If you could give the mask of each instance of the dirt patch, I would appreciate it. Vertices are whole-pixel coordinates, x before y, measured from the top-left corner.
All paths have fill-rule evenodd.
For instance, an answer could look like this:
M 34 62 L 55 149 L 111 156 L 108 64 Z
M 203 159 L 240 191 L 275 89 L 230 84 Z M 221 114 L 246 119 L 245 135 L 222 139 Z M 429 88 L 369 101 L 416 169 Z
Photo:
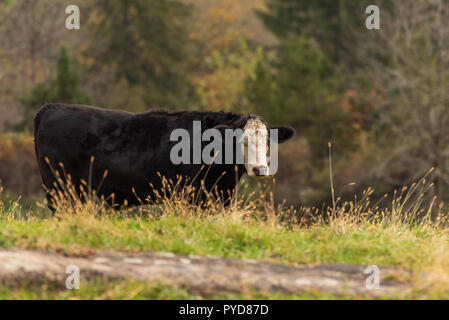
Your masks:
M 83 281 L 100 277 L 104 279 L 131 279 L 152 282 L 160 282 L 177 287 L 187 288 L 190 292 L 206 295 L 227 292 L 240 292 L 253 289 L 264 292 L 278 291 L 293 294 L 299 294 L 306 291 L 315 291 L 335 294 L 366 295 L 376 297 L 399 296 L 408 292 L 412 285 L 400 279 L 405 279 L 408 273 L 391 268 L 380 268 L 380 288 L 369 290 L 365 283 L 369 275 L 365 274 L 366 266 L 340 264 L 313 266 L 291 266 L 257 261 L 197 256 L 176 255 L 171 253 L 142 253 L 130 254 L 106 252 L 96 253 L 86 257 L 69 257 L 50 253 L 20 250 L 0 250 L 0 282 L 12 286 L 28 283 L 52 283 L 65 288 L 66 268 L 71 265 L 79 266 L 81 288 Z

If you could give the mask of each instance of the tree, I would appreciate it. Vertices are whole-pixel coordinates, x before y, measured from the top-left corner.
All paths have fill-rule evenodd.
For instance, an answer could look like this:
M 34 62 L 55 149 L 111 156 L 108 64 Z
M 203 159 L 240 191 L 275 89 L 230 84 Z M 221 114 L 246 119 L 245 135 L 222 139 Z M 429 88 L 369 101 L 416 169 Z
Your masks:
M 366 67 L 372 83 L 376 83 L 385 90 L 383 107 L 378 114 L 374 138 L 379 146 L 371 175 L 386 184 L 396 186 L 415 181 L 423 176 L 434 166 L 434 172 L 429 179 L 435 183 L 434 195 L 444 199 L 448 198 L 445 194 L 449 180 L 449 92 L 449 29 L 446 24 L 449 19 L 449 0 L 421 0 L 406 3 L 401 1 L 394 2 L 393 12 L 382 15 L 382 32 L 371 33 L 359 41 L 364 42 L 362 57 L 367 58 Z
M 33 88 L 29 94 L 22 99 L 23 113 L 24 120 L 17 126 L 17 129 L 25 128 L 27 129 L 31 129 L 34 114 L 44 103 L 54 103 L 58 102 L 62 103 L 85 104 L 91 104 L 91 99 L 89 94 L 82 89 L 79 73 L 77 69 L 77 65 L 75 61 L 71 59 L 66 48 L 61 47 L 57 64 L 56 75 L 54 79 L 48 84 L 44 82 L 37 85 Z
M 322 52 L 316 41 L 303 37 L 299 37 L 291 35 L 284 43 L 280 50 L 279 62 L 275 64 L 275 69 L 273 73 L 268 65 L 259 62 L 257 67 L 255 77 L 247 80 L 247 96 L 254 110 L 260 111 L 262 115 L 275 124 L 289 123 L 296 127 L 299 134 L 307 138 L 315 157 L 327 156 L 327 142 L 331 141 L 342 147 L 345 142 L 342 138 L 345 131 L 351 131 L 346 125 L 348 117 L 342 108 L 342 79 L 339 74 L 339 67 L 334 65 L 330 59 Z
M 77 67 L 76 61 L 71 59 L 66 48 L 62 46 L 58 60 L 56 76 L 49 91 L 51 99 L 55 102 L 60 102 L 80 104 L 88 104 L 92 102 L 88 94 L 81 88 L 80 77 Z
M 279 39 L 284 40 L 288 38 L 290 34 L 306 36 L 316 40 L 323 49 L 325 54 L 331 58 L 335 62 L 340 62 L 354 51 L 354 44 L 350 41 L 353 34 L 353 30 L 361 30 L 356 26 L 364 26 L 363 18 L 364 18 L 365 9 L 371 2 L 367 0 L 356 1 L 352 0 L 266 0 L 266 4 L 267 10 L 259 10 L 257 12 L 267 28 L 275 34 Z
M 16 123 L 21 111 L 20 98 L 27 94 L 39 83 L 48 82 L 53 73 L 61 41 L 66 40 L 71 43 L 72 39 L 64 35 L 64 1 L 44 0 L 37 1 L 21 0 L 2 0 L 0 4 L 0 111 L 0 128 L 4 123 Z
M 189 21 L 192 26 L 191 37 L 196 43 L 195 58 L 202 68 L 202 63 L 217 52 L 221 52 L 231 49 L 239 49 L 239 43 L 241 38 L 245 39 L 249 44 L 268 46 L 278 43 L 273 35 L 265 29 L 263 23 L 257 16 L 254 11 L 256 8 L 260 10 L 264 8 L 264 0 L 247 0 L 243 1 L 239 0 L 184 0 L 185 2 L 193 4 L 195 9 Z
M 245 82 L 245 94 L 250 108 L 253 112 L 262 116 L 270 123 L 274 123 L 279 124 L 282 120 L 282 116 L 280 108 L 276 105 L 276 101 L 278 98 L 278 88 L 275 80 L 275 76 L 272 71 L 269 62 L 267 62 L 265 56 L 258 58 L 255 69 L 252 75 L 248 76 Z
M 245 83 L 247 78 L 252 77 L 256 69 L 257 63 L 262 56 L 273 56 L 264 51 L 262 47 L 253 48 L 249 47 L 246 40 L 240 39 L 238 48 L 232 49 L 224 49 L 220 51 L 216 51 L 212 56 L 206 59 L 205 64 L 207 67 L 207 72 L 202 72 L 195 77 L 200 107 L 209 110 L 222 111 L 233 111 L 241 113 L 251 113 L 257 111 L 253 108 L 248 106 L 245 90 Z
M 179 107 L 188 105 L 194 97 L 194 90 L 189 78 L 189 47 L 188 28 L 186 20 L 190 13 L 190 7 L 177 0 L 102 0 L 91 2 L 89 12 L 90 17 L 89 23 L 91 42 L 84 54 L 96 61 L 90 65 L 89 72 L 93 74 L 107 70 L 112 73 L 116 83 L 120 83 L 127 88 L 141 88 L 141 90 L 134 90 L 134 94 L 141 93 L 146 107 Z
M 338 0 L 266 0 L 266 10 L 259 10 L 258 14 L 266 26 L 279 40 L 277 63 L 262 63 L 258 65 L 255 78 L 247 80 L 247 98 L 254 107 L 265 112 L 264 116 L 276 123 L 290 123 L 295 127 L 299 136 L 305 138 L 303 144 L 310 150 L 308 158 L 312 164 L 307 181 L 308 189 L 299 191 L 302 202 L 318 206 L 327 200 L 329 179 L 328 166 L 328 142 L 331 141 L 339 159 L 334 159 L 335 181 L 338 186 L 345 186 L 357 176 L 361 157 L 353 150 L 359 150 L 364 141 L 365 132 L 369 127 L 362 112 L 370 111 L 369 104 L 362 93 L 358 92 L 359 72 L 364 61 L 358 58 L 360 44 L 352 39 L 367 31 L 365 25 L 365 11 L 368 1 Z M 391 0 L 380 0 L 385 3 Z

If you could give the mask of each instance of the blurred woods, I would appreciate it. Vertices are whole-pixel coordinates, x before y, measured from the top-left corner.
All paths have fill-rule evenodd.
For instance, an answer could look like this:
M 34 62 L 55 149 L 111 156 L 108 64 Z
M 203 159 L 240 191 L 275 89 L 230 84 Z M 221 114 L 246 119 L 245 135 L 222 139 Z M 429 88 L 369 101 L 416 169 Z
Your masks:
M 24 136 L 31 132 L 33 115 L 44 102 L 80 103 L 140 112 L 153 108 L 228 111 L 259 114 L 274 125 L 287 124 L 294 126 L 298 133 L 295 139 L 280 148 L 279 171 L 276 177 L 276 199 L 287 203 L 319 206 L 330 201 L 328 143 L 332 141 L 334 178 L 337 194 L 348 196 L 370 186 L 381 196 L 424 175 L 432 166 L 436 169 L 429 178 L 435 183 L 434 194 L 446 201 L 449 197 L 449 91 L 446 87 L 449 83 L 449 0 L 376 0 L 292 0 L 77 0 L 81 13 L 81 29 L 69 31 L 65 27 L 65 8 L 74 1 L 60 0 L 0 0 L 0 130 L 5 133 L 0 138 L 0 179 L 11 192 L 29 194 L 36 191 L 30 184 L 37 172 Z M 369 30 L 365 27 L 366 7 L 375 3 L 381 10 L 381 30 Z

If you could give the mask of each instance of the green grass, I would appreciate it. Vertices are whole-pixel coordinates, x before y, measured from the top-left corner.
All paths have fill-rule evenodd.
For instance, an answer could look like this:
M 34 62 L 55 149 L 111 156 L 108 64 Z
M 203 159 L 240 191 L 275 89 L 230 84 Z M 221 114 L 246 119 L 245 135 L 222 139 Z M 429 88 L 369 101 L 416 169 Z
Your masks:
M 63 203 L 58 209 L 58 214 L 53 216 L 43 209 L 23 210 L 14 202 L 0 202 L 0 248 L 22 248 L 81 255 L 96 251 L 112 251 L 135 252 L 156 251 L 268 261 L 285 264 L 309 265 L 339 263 L 388 266 L 412 271 L 412 275 L 400 280 L 411 281 L 415 286 L 408 298 L 445 298 L 449 296 L 449 228 L 444 215 L 435 221 L 428 219 L 432 209 L 432 201 L 427 210 L 422 209 L 421 197 L 410 205 L 410 192 L 397 196 L 389 209 L 367 206 L 370 202 L 368 190 L 359 201 L 342 204 L 336 199 L 335 207 L 327 210 L 328 219 L 313 219 L 306 222 L 292 219 L 291 211 L 253 204 L 239 204 L 226 208 L 218 206 L 202 209 L 190 206 L 181 199 L 167 199 L 162 205 L 146 207 L 135 212 L 110 211 L 92 201 L 87 204 L 78 203 L 73 207 Z M 180 289 L 124 281 L 107 284 L 89 284 L 85 289 L 75 293 L 46 288 L 1 288 L 0 293 L 5 297 L 44 297 L 62 299 L 76 298 L 85 299 L 106 297 L 111 298 L 200 298 Z M 262 298 L 259 293 L 224 294 L 221 298 Z M 291 298 L 332 299 L 336 297 L 314 292 Z M 425 281 L 418 275 L 423 272 L 432 274 Z M 277 297 L 274 292 L 266 298 Z M 408 190 L 416 191 L 416 186 Z
M 96 279 L 86 283 L 81 281 L 79 290 L 69 290 L 65 288 L 45 285 L 24 284 L 19 287 L 12 287 L 0 284 L 0 300 L 203 300 L 207 299 L 228 300 L 343 300 L 358 299 L 356 300 L 372 299 L 371 296 L 356 295 L 356 296 L 343 294 L 337 296 L 327 293 L 313 291 L 296 294 L 286 294 L 278 292 L 265 293 L 254 291 L 250 291 L 239 293 L 226 293 L 206 295 L 202 295 L 191 293 L 184 288 L 177 288 L 160 283 L 149 283 L 141 281 L 123 280 L 106 281 L 101 279 Z M 449 290 L 445 289 L 438 288 L 434 289 L 415 289 L 405 296 L 397 297 L 388 297 L 388 299 L 446 299 L 449 295 Z M 380 297 L 380 300 L 387 299 Z
M 79 290 L 69 290 L 62 288 L 49 287 L 46 285 L 39 286 L 35 285 L 24 285 L 18 288 L 14 288 L 2 285 L 0 285 L 0 299 L 19 300 L 82 300 L 103 299 L 126 300 L 132 299 L 137 300 L 143 299 L 148 300 L 158 300 L 197 299 L 198 297 L 190 294 L 185 290 L 159 284 L 153 285 L 142 282 L 126 281 L 120 281 L 106 282 L 98 280 L 81 285 Z
M 188 217 L 173 215 L 165 215 L 159 218 L 145 217 L 121 217 L 116 215 L 96 216 L 81 215 L 42 219 L 38 218 L 0 221 L 0 247 L 57 250 L 69 252 L 81 252 L 89 250 L 114 250 L 130 252 L 147 251 L 161 251 L 185 254 L 193 254 L 273 261 L 283 263 L 308 264 L 340 263 L 363 264 L 371 264 L 400 267 L 420 271 L 424 270 L 426 266 L 433 264 L 437 255 L 446 249 L 449 253 L 449 244 L 446 233 L 423 226 L 412 227 L 391 225 L 373 227 L 369 224 L 344 228 L 334 225 L 317 224 L 306 229 L 298 227 L 293 229 L 258 221 L 228 218 L 222 216 L 200 217 Z
M 116 300 L 201 300 L 208 299 L 231 300 L 284 300 L 337 299 L 337 297 L 315 293 L 306 293 L 299 295 L 290 295 L 279 293 L 273 293 L 267 294 L 255 292 L 241 293 L 229 293 L 204 296 L 190 293 L 187 290 L 162 284 L 153 284 L 140 281 L 112 281 L 106 282 L 102 280 L 97 280 L 84 284 L 82 283 L 79 290 L 69 290 L 62 288 L 49 287 L 46 285 L 26 285 L 16 288 L 0 285 L 0 300 L 95 300 L 105 300 L 109 299 Z
M 305 227 L 287 227 L 277 223 L 233 215 L 168 214 L 156 215 L 150 209 L 145 216 L 126 216 L 112 213 L 100 215 L 63 215 L 47 218 L 36 217 L 0 219 L 0 247 L 33 249 L 84 255 L 93 250 L 113 250 L 129 252 L 156 251 L 270 261 L 286 264 L 315 264 L 342 263 L 389 266 L 420 272 L 431 272 L 438 275 L 435 280 L 439 284 L 430 290 L 428 284 L 417 282 L 417 288 L 410 297 L 447 297 L 446 285 L 449 272 L 449 244 L 447 230 L 426 224 L 413 226 L 402 224 L 349 223 L 344 219 L 336 219 L 327 224 L 318 223 Z M 5 296 L 12 298 L 29 297 L 44 297 L 62 299 L 74 298 L 87 299 L 103 296 L 91 285 L 84 291 L 76 293 L 30 289 L 6 290 Z M 133 284 L 122 283 L 123 291 L 113 291 L 119 284 L 112 284 L 106 289 L 104 284 L 97 289 L 104 290 L 107 297 L 113 299 L 127 298 L 133 291 Z M 135 294 L 136 298 L 158 298 L 158 291 L 145 286 Z M 170 291 L 160 291 L 169 298 L 196 298 L 176 289 Z M 297 299 L 332 299 L 336 296 L 310 293 L 306 295 L 291 297 Z M 244 298 L 249 296 L 227 294 L 221 298 Z M 413 276 L 404 280 L 421 281 Z M 277 297 L 274 293 L 266 298 Z

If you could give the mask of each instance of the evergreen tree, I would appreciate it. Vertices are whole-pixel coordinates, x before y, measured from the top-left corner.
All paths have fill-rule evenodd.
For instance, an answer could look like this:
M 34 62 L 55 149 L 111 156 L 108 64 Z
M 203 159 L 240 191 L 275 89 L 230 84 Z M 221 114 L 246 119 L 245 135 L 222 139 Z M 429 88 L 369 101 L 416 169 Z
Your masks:
M 253 76 L 248 77 L 245 82 L 245 94 L 249 105 L 253 112 L 262 116 L 270 123 L 277 125 L 282 122 L 281 110 L 276 105 L 277 93 L 277 86 L 274 76 L 266 62 L 261 59 L 258 60 Z
M 325 156 L 327 152 L 327 142 L 340 137 L 340 124 L 342 120 L 342 111 L 340 107 L 341 93 L 341 80 L 339 76 L 338 69 L 320 49 L 313 40 L 302 37 L 291 36 L 282 48 L 280 62 L 278 66 L 278 80 L 279 94 L 277 103 L 286 121 L 290 120 L 294 126 L 298 128 L 298 132 L 306 137 L 316 156 Z
M 339 146 L 348 145 L 342 137 L 352 129 L 347 127 L 348 115 L 343 112 L 341 105 L 343 80 L 340 75 L 340 69 L 322 51 L 315 41 L 311 39 L 291 35 L 284 43 L 280 49 L 279 62 L 274 65 L 275 72 L 270 71 L 270 67 L 259 61 L 254 77 L 246 80 L 246 96 L 254 111 L 262 115 L 273 124 L 290 123 L 295 127 L 300 135 L 306 137 L 315 157 L 327 156 L 327 142 L 332 141 Z
M 92 18 L 90 23 L 93 30 L 93 39 L 88 54 L 98 60 L 97 67 L 112 67 L 116 81 L 126 81 L 129 87 L 141 87 L 145 93 L 143 97 L 147 107 L 185 107 L 193 99 L 194 89 L 188 78 L 189 71 L 188 58 L 189 40 L 186 19 L 190 13 L 190 7 L 178 0 L 100 0 L 92 3 L 90 14 Z
M 316 204 L 326 200 L 328 179 L 328 142 L 331 141 L 334 147 L 343 158 L 358 147 L 360 130 L 353 123 L 352 106 L 344 109 L 342 105 L 347 93 L 352 87 L 354 75 L 347 70 L 356 70 L 362 64 L 356 60 L 358 46 L 350 40 L 356 32 L 367 31 L 365 27 L 365 0 L 358 1 L 348 0 L 266 0 L 267 10 L 258 13 L 265 25 L 279 40 L 277 62 L 270 65 L 260 64 L 256 73 L 256 77 L 247 81 L 247 96 L 254 109 L 263 109 L 276 123 L 289 123 L 295 127 L 299 136 L 305 138 L 313 164 L 308 181 L 309 190 L 302 200 L 310 204 Z M 338 167 L 343 167 L 349 163 L 333 163 Z
M 263 21 L 266 27 L 280 39 L 283 40 L 287 39 L 290 34 L 303 35 L 315 39 L 323 49 L 325 54 L 332 58 L 334 62 L 340 62 L 345 56 L 350 55 L 356 51 L 351 40 L 354 32 L 366 31 L 364 20 L 366 7 L 371 4 L 368 0 L 296 0 L 266 0 L 267 11 L 257 11 L 258 15 Z M 382 0 L 382 3 L 387 2 L 392 0 Z
M 16 126 L 16 129 L 31 129 L 32 124 L 32 120 L 36 111 L 45 103 L 56 103 L 91 104 L 91 99 L 88 93 L 81 88 L 81 82 L 76 62 L 70 58 L 69 54 L 66 48 L 62 47 L 59 54 L 55 78 L 48 84 L 41 83 L 34 87 L 28 95 L 22 99 L 23 113 L 23 121 Z
M 54 102 L 59 102 L 79 104 L 90 104 L 91 102 L 90 96 L 81 88 L 80 78 L 75 61 L 71 59 L 66 48 L 62 47 L 59 54 L 56 77 L 49 89 L 49 98 Z

